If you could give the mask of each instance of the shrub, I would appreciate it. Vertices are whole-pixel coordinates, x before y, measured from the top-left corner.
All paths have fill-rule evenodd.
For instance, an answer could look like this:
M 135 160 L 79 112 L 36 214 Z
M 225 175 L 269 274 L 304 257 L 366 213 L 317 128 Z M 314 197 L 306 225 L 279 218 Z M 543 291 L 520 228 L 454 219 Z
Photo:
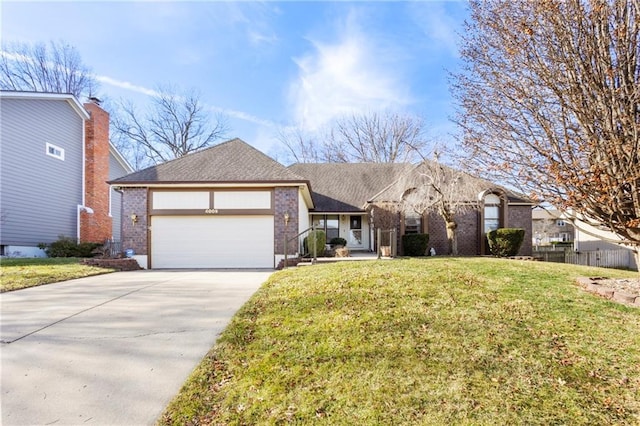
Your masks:
M 346 239 L 339 237 L 335 237 L 331 239 L 329 243 L 332 246 L 330 247 L 341 246 L 345 247 L 347 246 L 347 242 Z
M 488 243 L 492 254 L 497 257 L 504 257 L 515 256 L 518 252 L 524 240 L 525 230 L 518 228 L 499 228 L 499 229 L 491 231 L 487 234 Z
M 402 241 L 404 253 L 405 256 L 425 256 L 428 246 L 429 238 L 429 234 L 406 234 L 402 236 Z
M 308 236 L 304 238 L 303 243 L 304 248 L 307 253 L 313 255 L 314 253 L 314 245 L 315 247 L 315 252 L 316 256 L 322 256 L 325 250 L 326 238 L 325 232 L 321 230 L 316 230 L 309 232 Z
M 94 257 L 94 250 L 101 246 L 101 243 L 93 243 L 85 242 L 78 244 L 76 239 L 61 235 L 56 241 L 49 244 L 39 244 L 38 246 L 44 249 L 48 257 Z

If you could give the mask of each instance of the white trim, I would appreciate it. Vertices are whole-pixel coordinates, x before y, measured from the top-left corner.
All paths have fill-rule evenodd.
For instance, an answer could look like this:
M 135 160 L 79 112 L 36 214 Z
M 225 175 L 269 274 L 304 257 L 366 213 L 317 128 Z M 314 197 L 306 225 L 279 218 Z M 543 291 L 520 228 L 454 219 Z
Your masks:
M 46 148 L 45 153 L 49 156 L 57 159 L 63 161 L 65 160 L 65 152 L 64 148 L 62 148 L 56 145 L 46 142 Z M 52 154 L 51 149 L 53 149 L 53 153 Z M 57 150 L 59 153 L 58 155 L 56 152 Z
M 276 181 L 254 182 L 233 182 L 217 183 L 213 182 L 191 183 L 154 183 L 140 182 L 136 183 L 114 182 L 118 179 L 113 179 L 112 183 L 116 189 L 132 187 L 133 188 L 162 188 L 166 189 L 179 188 L 260 188 L 265 187 L 269 188 L 282 187 L 299 187 L 302 191 L 303 197 L 307 205 L 310 209 L 314 207 L 310 189 L 306 183 L 298 182 L 280 182 Z
M 86 178 L 86 126 L 83 121 L 82 128 L 82 137 L 81 141 L 82 149 L 82 162 L 81 185 L 81 204 L 78 205 L 77 214 L 77 240 L 79 244 L 81 240 L 80 229 L 81 231 L 80 221 L 81 223 L 81 208 L 85 206 Z
M 109 185 L 109 202 L 108 215 L 109 217 L 113 217 L 112 214 L 112 192 L 115 190 L 112 185 Z
M 91 116 L 89 114 L 75 96 L 71 94 L 57 93 L 35 92 L 11 91 L 0 91 L 0 98 L 13 99 L 51 100 L 63 100 L 70 104 L 70 105 L 84 120 L 88 120 Z
M 134 169 L 114 145 L 110 142 L 109 141 L 109 146 L 110 152 L 114 157 L 119 164 L 128 172 L 126 173 L 130 173 L 134 172 Z

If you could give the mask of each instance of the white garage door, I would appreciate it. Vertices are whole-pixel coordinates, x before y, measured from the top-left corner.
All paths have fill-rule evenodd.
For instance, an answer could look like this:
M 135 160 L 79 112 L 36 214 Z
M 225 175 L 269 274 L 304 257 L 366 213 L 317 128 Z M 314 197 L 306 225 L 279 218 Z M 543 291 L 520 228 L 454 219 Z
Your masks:
M 152 268 L 274 268 L 274 227 L 273 216 L 153 216 L 151 222 L 151 244 Z

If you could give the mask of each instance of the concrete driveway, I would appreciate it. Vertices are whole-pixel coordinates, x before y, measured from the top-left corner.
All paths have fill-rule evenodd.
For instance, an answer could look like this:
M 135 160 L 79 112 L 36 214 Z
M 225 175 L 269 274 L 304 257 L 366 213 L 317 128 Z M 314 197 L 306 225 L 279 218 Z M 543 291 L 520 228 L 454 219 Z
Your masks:
M 51 424 L 138 425 L 153 424 L 193 369 L 207 352 L 233 315 L 270 275 L 273 271 L 205 270 L 183 271 L 144 271 L 122 272 L 80 279 L 7 293 L 0 295 L 1 317 L 1 396 L 2 425 L 47 425 Z

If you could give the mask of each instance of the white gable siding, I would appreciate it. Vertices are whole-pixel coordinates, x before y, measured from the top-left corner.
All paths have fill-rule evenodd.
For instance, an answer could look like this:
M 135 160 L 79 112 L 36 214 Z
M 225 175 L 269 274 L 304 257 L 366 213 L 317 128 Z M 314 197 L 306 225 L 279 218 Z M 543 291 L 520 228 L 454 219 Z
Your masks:
M 77 237 L 77 205 L 82 204 L 83 152 L 83 137 L 84 121 L 66 100 L 11 99 L 0 98 L 0 148 L 1 164 L 0 177 L 1 199 L 1 244 L 30 246 L 54 241 L 61 235 Z M 47 142 L 64 149 L 64 161 L 46 154 Z
M 210 191 L 186 191 L 182 192 L 172 191 L 159 192 L 153 192 L 152 201 L 152 208 L 156 210 L 167 209 L 208 209 L 210 204 Z
M 271 209 L 271 197 L 272 193 L 269 191 L 219 191 L 215 193 L 214 200 L 214 209 Z

